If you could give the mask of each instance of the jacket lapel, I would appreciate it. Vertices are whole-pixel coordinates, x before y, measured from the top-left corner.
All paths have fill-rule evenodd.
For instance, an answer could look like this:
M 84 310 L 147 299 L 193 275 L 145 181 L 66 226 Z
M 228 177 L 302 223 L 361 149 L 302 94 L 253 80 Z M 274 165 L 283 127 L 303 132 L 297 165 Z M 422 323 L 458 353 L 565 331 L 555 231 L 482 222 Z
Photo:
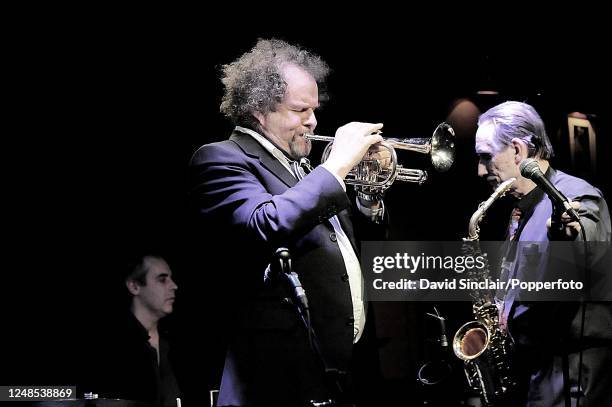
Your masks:
M 235 131 L 230 137 L 230 140 L 236 143 L 248 155 L 258 158 L 263 166 L 267 169 L 274 175 L 290 187 L 293 187 L 298 181 L 285 167 L 256 140 L 250 135 Z

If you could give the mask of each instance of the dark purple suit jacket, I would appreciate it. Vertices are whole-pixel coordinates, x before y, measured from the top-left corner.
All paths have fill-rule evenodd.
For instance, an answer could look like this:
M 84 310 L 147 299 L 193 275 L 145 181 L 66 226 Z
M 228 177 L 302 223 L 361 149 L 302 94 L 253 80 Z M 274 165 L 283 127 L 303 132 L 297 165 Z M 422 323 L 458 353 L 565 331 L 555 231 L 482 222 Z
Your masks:
M 298 274 L 309 299 L 312 323 L 320 342 L 323 354 L 330 367 L 347 371 L 351 357 L 353 334 L 353 312 L 348 277 L 334 231 L 328 219 L 336 214 L 358 254 L 349 213 L 349 199 L 336 178 L 324 168 L 318 167 L 298 183 L 282 164 L 249 135 L 235 132 L 228 140 L 203 146 L 194 155 L 191 162 L 192 200 L 206 230 L 217 237 L 218 254 L 230 260 L 218 271 L 228 278 L 219 284 L 219 293 L 230 290 L 232 296 L 218 308 L 233 308 L 233 321 L 229 338 L 230 344 L 225 362 L 218 405 L 298 405 L 307 400 L 328 397 L 320 369 L 311 353 L 306 332 L 293 309 L 281 301 L 287 294 L 278 284 L 263 284 L 264 271 L 276 248 L 286 246 L 291 252 L 293 268 Z
M 517 344 L 518 354 L 527 388 L 526 406 L 564 406 L 561 354 L 569 353 L 571 386 L 577 386 L 579 349 L 583 349 L 581 378 L 584 394 L 580 405 L 612 405 L 612 373 L 609 368 L 612 358 L 612 308 L 610 303 L 588 303 L 583 335 L 582 335 L 580 303 L 538 302 L 523 303 L 519 301 L 521 294 L 518 289 L 506 295 L 505 309 L 510 311 L 508 320 L 510 332 Z M 525 224 L 519 238 L 520 242 L 513 265 L 513 275 L 520 277 L 529 274 L 529 280 L 553 281 L 559 278 L 570 277 L 559 274 L 560 267 L 555 267 L 547 249 L 549 238 L 546 222 L 552 213 L 552 203 L 544 194 Z M 589 241 L 609 242 L 611 233 L 610 213 L 601 192 L 585 181 L 551 168 L 550 180 L 568 199 L 581 201 L 579 213 Z M 535 274 L 531 271 L 524 271 L 531 268 L 537 270 Z

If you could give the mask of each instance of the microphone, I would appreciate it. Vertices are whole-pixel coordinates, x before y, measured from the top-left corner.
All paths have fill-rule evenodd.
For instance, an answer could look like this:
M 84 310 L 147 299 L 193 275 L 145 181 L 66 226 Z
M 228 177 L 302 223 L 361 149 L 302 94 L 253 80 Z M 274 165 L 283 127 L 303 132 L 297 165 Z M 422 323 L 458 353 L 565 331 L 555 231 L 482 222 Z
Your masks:
M 579 221 L 579 216 L 568 200 L 545 176 L 542 172 L 536 160 L 532 158 L 527 158 L 520 163 L 519 168 L 522 176 L 535 182 L 549 197 L 555 207 L 564 211 L 575 221 Z
M 286 274 L 291 272 L 291 259 L 289 251 L 287 248 L 281 247 L 276 250 L 272 261 L 266 268 L 264 274 L 264 283 L 270 283 L 282 277 Z
M 282 247 L 277 249 L 274 255 L 274 261 L 272 262 L 271 269 L 275 269 L 279 271 L 274 274 L 280 274 L 280 275 L 290 287 L 295 298 L 296 298 L 301 309 L 308 310 L 309 308 L 308 302 L 304 288 L 302 286 L 297 274 L 292 271 L 291 258 L 289 250 L 286 248 Z
M 448 343 L 448 339 L 446 334 L 445 319 L 441 317 L 439 318 L 440 332 L 440 346 L 444 348 L 447 348 L 449 344 Z
M 283 247 L 281 247 L 276 250 L 274 255 L 278 265 L 279 265 L 279 269 L 280 273 L 287 274 L 291 272 L 291 258 L 290 253 L 288 249 Z
M 436 314 L 428 313 L 426 314 L 434 318 L 438 321 L 439 333 L 438 341 L 439 341 L 441 347 L 443 348 L 447 348 L 449 344 L 448 345 L 448 340 L 446 332 L 445 319 L 445 318 L 440 315 L 436 307 L 434 307 Z

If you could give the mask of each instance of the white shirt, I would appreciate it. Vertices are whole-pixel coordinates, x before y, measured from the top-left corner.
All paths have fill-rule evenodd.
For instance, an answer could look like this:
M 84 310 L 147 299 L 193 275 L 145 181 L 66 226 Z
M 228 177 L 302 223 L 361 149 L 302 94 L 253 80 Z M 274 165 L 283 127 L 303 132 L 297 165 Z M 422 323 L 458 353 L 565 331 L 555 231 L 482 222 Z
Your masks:
M 348 237 L 343 230 L 338 218 L 335 214 L 329 221 L 334 229 L 339 247 L 343 258 L 349 279 L 349 285 L 352 299 L 354 323 L 354 336 L 353 343 L 356 343 L 360 338 L 364 330 L 366 316 L 363 295 L 363 291 L 364 285 L 359 261 Z M 285 154 L 281 151 L 262 135 L 250 129 L 238 126 L 234 129 L 251 136 L 256 140 L 268 151 L 295 177 L 294 173 L 291 169 L 291 165 Z M 332 173 L 345 191 L 346 189 L 344 181 Z M 321 166 L 326 169 L 325 164 Z

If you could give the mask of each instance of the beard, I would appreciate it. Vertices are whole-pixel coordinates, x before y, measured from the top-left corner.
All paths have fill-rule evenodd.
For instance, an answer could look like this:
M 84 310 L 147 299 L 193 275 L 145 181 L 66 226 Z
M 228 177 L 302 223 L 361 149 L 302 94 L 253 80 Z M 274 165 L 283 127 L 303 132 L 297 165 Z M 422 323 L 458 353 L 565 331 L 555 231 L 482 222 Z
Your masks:
M 312 145 L 310 140 L 308 140 L 302 135 L 294 135 L 292 139 L 289 143 L 289 147 L 290 151 L 289 152 L 292 157 L 297 160 L 308 156 L 311 150 Z

